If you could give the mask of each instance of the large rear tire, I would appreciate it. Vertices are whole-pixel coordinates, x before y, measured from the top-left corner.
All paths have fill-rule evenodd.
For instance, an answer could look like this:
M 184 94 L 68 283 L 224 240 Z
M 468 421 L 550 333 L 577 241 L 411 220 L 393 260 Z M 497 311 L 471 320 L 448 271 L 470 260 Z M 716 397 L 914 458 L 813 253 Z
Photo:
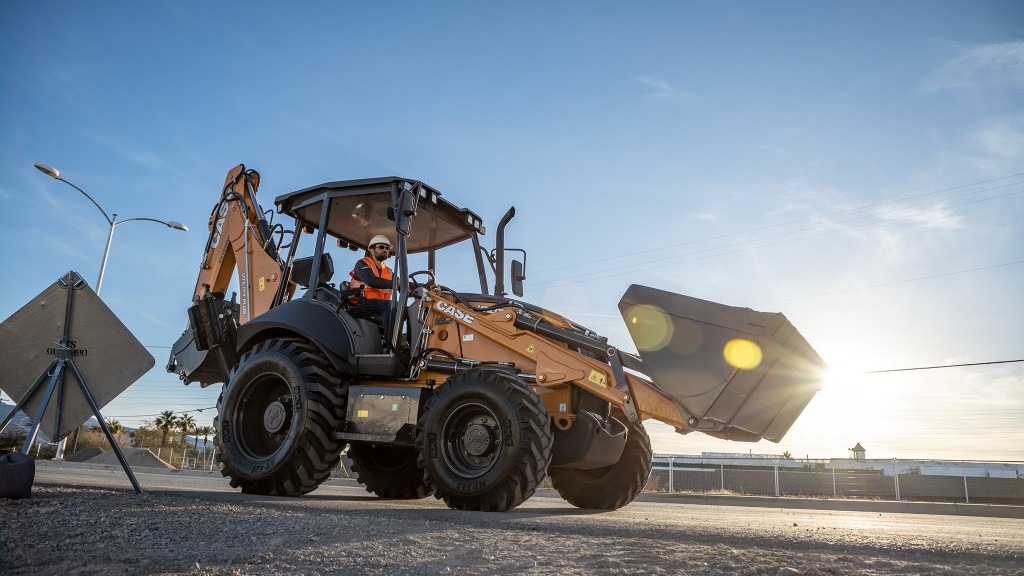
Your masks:
M 432 494 L 431 489 L 425 484 L 423 471 L 417 464 L 418 453 L 413 447 L 365 444 L 351 444 L 347 453 L 352 462 L 352 467 L 358 481 L 365 486 L 366 490 L 382 498 L 395 499 L 420 499 Z
M 648 434 L 640 422 L 630 423 L 620 412 L 612 415 L 627 425 L 627 438 L 620 460 L 613 465 L 597 469 L 589 470 L 561 467 L 550 468 L 549 473 L 553 486 L 565 500 L 577 507 L 589 509 L 615 510 L 632 502 L 644 488 L 651 474 L 653 454 Z
M 481 511 L 505 511 L 514 508 L 532 496 L 550 464 L 553 439 L 549 416 L 536 392 L 526 383 L 507 373 L 478 369 L 455 374 L 438 388 L 427 404 L 418 428 L 419 465 L 424 469 L 426 485 L 451 508 Z
M 308 342 L 296 339 L 274 339 L 259 344 L 243 356 L 234 368 L 218 402 L 217 438 L 223 475 L 229 477 L 231 486 L 241 488 L 243 493 L 284 496 L 296 496 L 310 492 L 330 477 L 331 470 L 337 466 L 345 444 L 340 437 L 339 428 L 344 416 L 345 400 L 342 380 L 321 352 Z

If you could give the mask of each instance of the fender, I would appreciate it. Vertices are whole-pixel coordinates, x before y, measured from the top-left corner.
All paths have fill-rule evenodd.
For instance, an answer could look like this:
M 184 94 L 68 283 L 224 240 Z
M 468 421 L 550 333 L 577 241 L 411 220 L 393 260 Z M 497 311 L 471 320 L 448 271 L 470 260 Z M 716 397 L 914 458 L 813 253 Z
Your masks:
M 260 342 L 273 338 L 297 336 L 309 341 L 323 351 L 341 375 L 353 376 L 354 355 L 382 353 L 378 329 L 372 322 L 355 319 L 344 310 L 335 313 L 334 307 L 310 298 L 302 298 L 283 303 L 242 325 L 238 329 L 237 339 L 239 356 Z

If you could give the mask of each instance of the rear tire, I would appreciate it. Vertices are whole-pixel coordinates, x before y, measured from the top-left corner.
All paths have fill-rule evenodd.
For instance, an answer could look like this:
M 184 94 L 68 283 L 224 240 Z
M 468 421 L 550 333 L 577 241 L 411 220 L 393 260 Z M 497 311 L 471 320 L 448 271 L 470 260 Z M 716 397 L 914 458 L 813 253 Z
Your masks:
M 344 416 L 345 399 L 342 381 L 322 353 L 310 343 L 296 339 L 273 339 L 259 344 L 243 356 L 234 368 L 218 402 L 218 417 L 215 423 L 223 475 L 229 477 L 231 486 L 241 488 L 243 493 L 282 496 L 296 496 L 310 492 L 330 477 L 331 470 L 337 466 L 345 444 L 338 431 Z
M 481 511 L 508 511 L 532 496 L 550 464 L 553 439 L 549 416 L 536 392 L 526 383 L 507 373 L 477 369 L 459 373 L 448 379 L 427 403 L 418 428 L 419 465 L 424 469 L 426 485 L 451 508 Z
M 352 467 L 358 481 L 365 486 L 367 491 L 386 499 L 420 499 L 430 495 L 432 491 L 424 482 L 424 472 L 417 464 L 418 453 L 413 447 L 365 444 L 351 444 L 347 453 L 352 462 Z
M 580 508 L 591 509 L 616 510 L 632 502 L 644 488 L 651 474 L 653 454 L 648 434 L 640 422 L 629 423 L 621 413 L 617 413 L 612 415 L 627 425 L 627 437 L 623 452 L 618 462 L 610 466 L 591 470 L 559 467 L 549 469 L 552 485 L 566 501 Z

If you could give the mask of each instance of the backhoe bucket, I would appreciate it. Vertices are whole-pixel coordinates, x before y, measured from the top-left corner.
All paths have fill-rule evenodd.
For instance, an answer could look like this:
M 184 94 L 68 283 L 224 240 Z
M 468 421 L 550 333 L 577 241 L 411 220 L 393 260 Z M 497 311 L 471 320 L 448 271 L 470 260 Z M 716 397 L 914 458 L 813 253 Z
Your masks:
M 239 318 L 239 306 L 236 302 L 224 300 L 224 293 L 205 294 L 196 303 L 188 309 L 189 325 L 173 346 L 167 367 L 167 371 L 178 375 L 185 383 L 200 382 L 202 388 L 217 383 L 226 383 L 232 368 L 238 361 L 235 348 L 237 327 L 233 318 Z
M 783 314 L 758 312 L 748 308 L 733 307 L 633 284 L 619 301 L 619 308 L 638 350 L 645 372 L 664 393 L 671 397 L 690 419 L 692 428 L 735 440 L 757 441 L 762 438 L 779 442 L 819 389 L 825 363 Z
M 178 375 L 180 379 L 186 383 L 199 382 L 203 388 L 211 384 L 225 382 L 226 378 L 224 370 L 215 353 L 210 350 L 198 350 L 196 346 L 195 337 L 191 328 L 187 328 L 173 346 L 167 366 L 167 371 Z

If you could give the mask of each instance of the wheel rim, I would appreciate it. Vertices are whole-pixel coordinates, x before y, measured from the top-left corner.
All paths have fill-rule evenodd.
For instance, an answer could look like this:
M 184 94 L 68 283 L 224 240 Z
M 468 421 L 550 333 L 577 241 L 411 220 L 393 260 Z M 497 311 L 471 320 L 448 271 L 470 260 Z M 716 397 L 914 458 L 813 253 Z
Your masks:
M 461 478 L 470 479 L 482 476 L 494 467 L 500 454 L 503 441 L 503 435 L 499 421 L 494 411 L 480 403 L 468 403 L 455 408 L 446 418 L 441 428 L 442 448 L 442 455 L 449 469 Z
M 266 458 L 278 450 L 284 442 L 291 425 L 292 415 L 292 401 L 287 383 L 278 374 L 266 373 L 253 378 L 245 388 L 239 391 L 241 399 L 232 423 L 238 435 L 238 446 L 247 457 L 254 459 Z

